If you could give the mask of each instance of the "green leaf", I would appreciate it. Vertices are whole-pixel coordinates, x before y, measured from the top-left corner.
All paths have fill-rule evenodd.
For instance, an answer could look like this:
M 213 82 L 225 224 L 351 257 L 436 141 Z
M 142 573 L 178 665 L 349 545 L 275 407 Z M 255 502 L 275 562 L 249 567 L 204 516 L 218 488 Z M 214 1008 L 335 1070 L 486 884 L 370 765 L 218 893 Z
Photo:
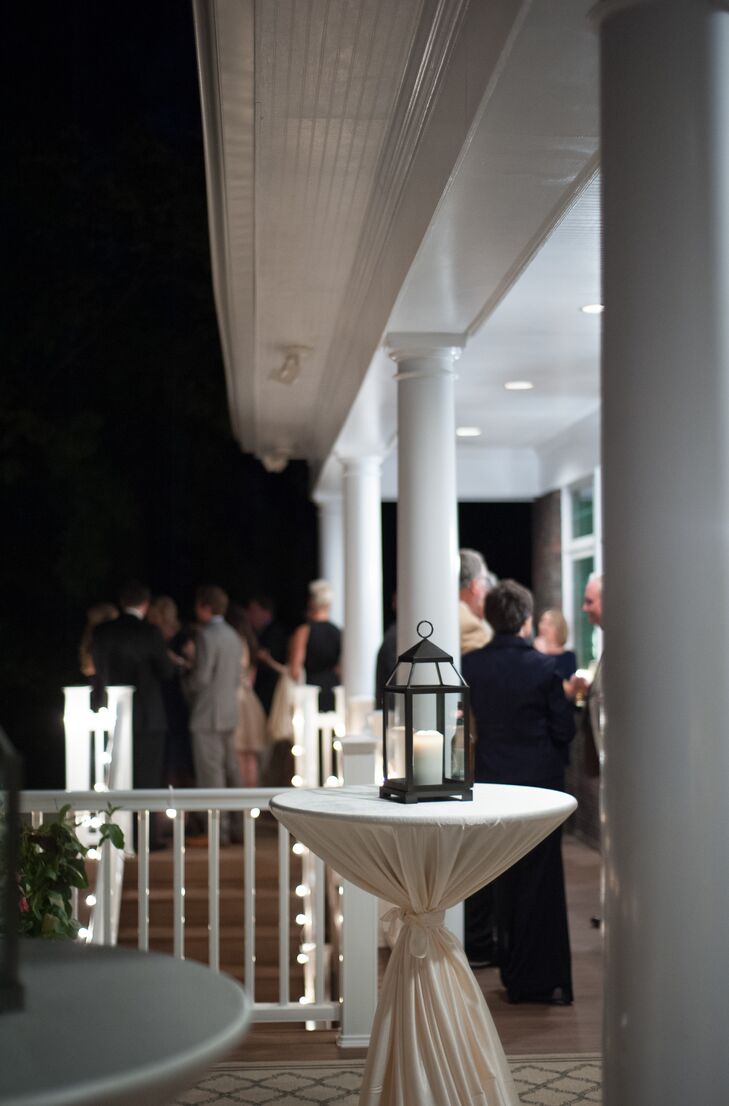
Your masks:
M 114 847 L 120 850 L 124 849 L 124 836 L 120 827 L 113 823 L 106 823 L 101 828 L 101 836 L 104 841 L 108 839 Z

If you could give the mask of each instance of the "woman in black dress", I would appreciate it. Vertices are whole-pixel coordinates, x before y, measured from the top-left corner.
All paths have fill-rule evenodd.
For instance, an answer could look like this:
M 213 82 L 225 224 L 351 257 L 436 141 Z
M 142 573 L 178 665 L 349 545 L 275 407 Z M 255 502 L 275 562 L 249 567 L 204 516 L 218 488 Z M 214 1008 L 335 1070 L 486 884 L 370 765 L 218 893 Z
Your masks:
M 514 581 L 504 580 L 487 594 L 486 617 L 495 634 L 490 644 L 463 657 L 462 672 L 471 689 L 471 701 L 476 727 L 476 781 L 531 786 L 562 790 L 569 743 L 574 735 L 573 712 L 563 692 L 561 675 L 556 671 L 556 658 L 541 654 L 526 641 L 532 630 L 532 594 Z M 571 961 L 561 849 L 561 832 L 559 828 L 494 882 L 499 967 L 510 1002 L 572 1003 Z
M 307 607 L 307 622 L 297 628 L 291 636 L 288 667 L 292 678 L 297 682 L 305 671 L 307 683 L 319 687 L 319 712 L 332 711 L 335 705 L 333 690 L 340 682 L 341 630 L 329 620 L 333 594 L 328 581 L 319 579 L 309 583 L 309 599 Z

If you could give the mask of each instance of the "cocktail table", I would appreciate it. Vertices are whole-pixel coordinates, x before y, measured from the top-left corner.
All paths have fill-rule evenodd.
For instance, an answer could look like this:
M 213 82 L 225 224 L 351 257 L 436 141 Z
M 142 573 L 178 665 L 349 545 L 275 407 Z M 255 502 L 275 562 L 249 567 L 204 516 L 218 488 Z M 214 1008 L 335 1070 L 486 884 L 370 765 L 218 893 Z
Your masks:
M 195 1077 L 224 1055 L 242 1038 L 250 1016 L 250 1004 L 242 988 L 232 978 L 215 973 L 201 964 L 137 950 L 34 940 L 21 941 L 21 979 L 25 992 L 25 1009 L 0 1015 L 0 1106 L 158 1106 L 195 1082 Z
M 287 829 L 350 882 L 396 905 L 391 920 L 402 927 L 388 964 L 373 1025 L 359 1106 L 518 1106 L 518 1098 L 491 1015 L 457 938 L 443 926 L 445 911 L 497 877 L 559 826 L 577 806 L 570 795 L 545 789 L 499 785 L 475 785 L 473 802 L 424 802 L 408 806 L 380 799 L 378 787 L 292 790 L 273 798 L 270 810 Z

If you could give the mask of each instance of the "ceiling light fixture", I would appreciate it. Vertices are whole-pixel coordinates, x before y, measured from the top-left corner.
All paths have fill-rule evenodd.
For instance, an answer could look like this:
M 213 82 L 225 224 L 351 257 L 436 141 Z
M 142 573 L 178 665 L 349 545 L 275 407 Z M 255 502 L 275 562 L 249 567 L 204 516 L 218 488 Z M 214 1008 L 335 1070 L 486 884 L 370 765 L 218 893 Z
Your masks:
M 303 346 L 290 346 L 284 348 L 284 359 L 282 364 L 270 372 L 270 379 L 289 386 L 297 380 L 301 371 L 301 361 L 306 354 L 310 352 L 310 348 Z
M 481 436 L 482 432 L 480 428 L 472 426 L 460 426 L 456 428 L 456 436 L 460 438 L 473 438 Z
M 531 390 L 535 387 L 532 382 L 524 380 L 515 380 L 504 383 L 504 389 L 512 391 L 526 391 Z
M 292 454 L 292 450 L 287 447 L 275 447 L 260 454 L 260 459 L 267 472 L 275 474 L 283 472 L 288 464 Z
M 604 304 L 595 303 L 593 304 L 588 304 L 581 307 L 581 312 L 590 315 L 598 315 L 603 313 L 604 309 Z

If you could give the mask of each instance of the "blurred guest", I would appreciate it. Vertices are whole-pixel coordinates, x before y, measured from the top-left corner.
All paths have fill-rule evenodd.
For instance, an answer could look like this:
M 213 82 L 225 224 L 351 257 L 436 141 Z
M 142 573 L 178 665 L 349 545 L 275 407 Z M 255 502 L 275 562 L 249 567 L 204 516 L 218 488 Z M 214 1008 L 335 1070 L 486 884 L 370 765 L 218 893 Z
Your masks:
M 331 585 L 325 580 L 319 579 L 309 583 L 309 598 L 307 608 L 307 621 L 295 630 L 290 640 L 288 667 L 292 679 L 297 683 L 305 672 L 306 683 L 320 687 L 319 712 L 333 711 L 335 704 L 333 689 L 340 683 L 339 669 L 341 652 L 341 630 L 330 621 L 329 617 L 333 595 Z
M 485 614 L 495 633 L 491 643 L 463 658 L 463 674 L 470 687 L 476 731 L 476 781 L 562 789 L 568 746 L 574 735 L 573 711 L 564 694 L 555 659 L 539 653 L 526 640 L 532 633 L 532 593 L 514 581 L 505 579 L 487 594 Z M 571 961 L 561 849 L 561 832 L 559 828 L 494 882 L 501 976 L 510 1002 L 532 1002 L 565 1005 L 572 1003 Z
M 219 587 L 210 585 L 197 588 L 195 600 L 195 613 L 198 625 L 195 640 L 195 654 L 194 665 L 185 682 L 191 703 L 190 718 L 196 785 L 202 788 L 240 787 L 240 773 L 234 742 L 235 731 L 239 720 L 238 689 L 241 677 L 242 645 L 240 637 L 224 618 L 228 605 L 228 595 Z M 231 812 L 223 812 L 220 823 L 220 841 L 224 845 L 241 836 Z
M 395 619 L 386 630 L 376 659 L 375 682 L 375 709 L 379 710 L 383 709 L 384 686 L 396 667 L 398 655 L 397 650 L 397 623 Z M 397 601 L 396 592 L 392 594 L 391 609 L 396 613 Z
M 460 559 L 459 580 L 459 619 L 461 656 L 485 646 L 491 639 L 493 631 L 484 618 L 484 604 L 489 588 L 489 578 L 486 564 L 481 554 L 471 549 L 461 549 L 459 555 Z
M 176 787 L 189 787 L 194 785 L 194 772 L 189 724 L 189 707 L 182 689 L 182 675 L 191 667 L 190 648 L 193 638 L 191 631 L 181 627 L 176 603 L 170 596 L 156 596 L 151 604 L 147 616 L 147 621 L 159 628 L 165 641 L 170 659 L 175 667 L 172 676 L 163 682 L 162 689 L 167 719 L 167 738 L 165 751 L 164 784 Z
M 255 678 L 257 641 L 244 609 L 236 605 L 231 608 L 227 619 L 239 635 L 242 643 L 241 678 L 238 690 L 239 715 L 234 737 L 234 743 L 238 758 L 242 786 L 254 788 L 258 787 L 260 778 L 260 761 L 266 746 L 266 717 L 261 704 L 253 689 Z
M 257 657 L 254 690 L 260 701 L 266 714 L 270 713 L 272 700 L 282 667 L 287 663 L 287 634 L 275 617 L 275 606 L 270 597 L 263 595 L 256 595 L 245 604 L 244 611 L 255 634 L 257 643 Z
M 150 590 L 136 581 L 125 584 L 119 596 L 122 612 L 118 618 L 98 625 L 92 636 L 92 656 L 96 672 L 95 681 L 98 694 L 110 686 L 129 685 L 135 688 L 132 703 L 133 757 L 133 787 L 138 788 L 158 788 L 162 786 L 167 722 L 162 688 L 164 681 L 172 677 L 174 670 L 159 629 L 144 620 L 150 604 Z M 150 845 L 155 848 L 159 843 L 156 817 L 150 820 Z
M 569 635 L 569 628 L 562 611 L 557 608 L 549 608 L 542 613 L 538 625 L 538 631 L 533 643 L 535 649 L 546 655 L 555 657 L 555 669 L 562 680 L 568 680 L 575 672 L 577 668 L 577 662 L 576 655 L 573 651 L 564 649 Z
M 483 556 L 475 550 L 464 548 L 459 551 L 459 612 L 460 648 L 462 657 L 480 648 L 491 640 L 492 632 L 484 617 L 484 604 L 490 586 L 488 570 Z M 464 931 L 466 952 L 470 964 L 475 970 L 496 964 L 497 954 L 496 922 L 493 885 L 488 884 L 466 899 L 464 909 Z
M 114 620 L 119 617 L 119 609 L 111 602 L 100 602 L 91 606 L 86 613 L 86 624 L 84 628 L 79 647 L 79 666 L 82 674 L 89 679 L 95 675 L 95 670 L 91 648 L 92 639 L 95 628 L 100 624 Z

